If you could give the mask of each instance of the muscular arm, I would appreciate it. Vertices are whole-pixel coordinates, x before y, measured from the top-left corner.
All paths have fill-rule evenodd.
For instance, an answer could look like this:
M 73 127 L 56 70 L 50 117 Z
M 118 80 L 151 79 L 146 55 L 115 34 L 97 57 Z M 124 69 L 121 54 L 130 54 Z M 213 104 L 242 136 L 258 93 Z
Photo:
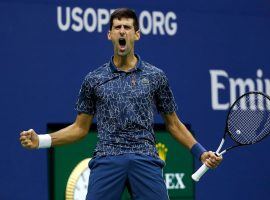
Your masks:
M 72 143 L 81 139 L 85 137 L 89 130 L 92 123 L 93 117 L 92 115 L 83 114 L 82 112 L 82 114 L 78 114 L 76 119 L 74 123 L 69 126 L 58 131 L 50 134 L 52 138 L 52 146 L 56 146 L 61 145 Z
M 83 114 L 78 114 L 74 123 L 69 126 L 58 131 L 50 134 L 50 135 L 52 139 L 52 146 L 57 146 L 72 143 L 81 139 L 86 136 L 89 130 L 92 123 L 93 117 L 93 115 L 84 114 L 82 113 Z M 30 149 L 34 149 L 38 148 L 39 144 L 39 141 L 37 133 L 32 129 L 29 129 L 31 130 L 21 132 L 20 136 L 20 140 L 23 147 Z
M 194 138 L 190 132 L 180 120 L 175 112 L 168 114 L 163 114 L 162 116 L 164 120 L 166 127 L 170 134 L 180 143 L 189 149 L 197 142 Z
M 163 114 L 162 116 L 165 122 L 166 127 L 167 129 L 174 138 L 180 143 L 186 147 L 190 150 L 194 144 L 198 143 L 197 142 L 190 132 L 180 120 L 175 112 L 168 114 Z M 222 157 L 218 157 L 211 151 L 207 151 L 209 152 L 204 152 L 201 156 L 201 161 L 207 165 L 205 166 L 211 167 L 209 168 L 214 168 L 218 166 L 222 160 Z

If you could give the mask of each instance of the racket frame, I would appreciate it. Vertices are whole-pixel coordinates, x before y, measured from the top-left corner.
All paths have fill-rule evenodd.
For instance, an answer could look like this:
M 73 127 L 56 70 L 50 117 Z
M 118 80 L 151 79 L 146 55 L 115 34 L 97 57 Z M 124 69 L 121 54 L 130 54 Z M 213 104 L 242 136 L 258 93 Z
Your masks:
M 265 136 L 263 137 L 259 140 L 255 142 L 251 142 L 246 144 L 243 144 L 235 140 L 232 133 L 229 131 L 228 126 L 228 122 L 230 114 L 236 103 L 238 103 L 239 100 L 245 96 L 247 96 L 251 94 L 259 94 L 265 97 L 270 101 L 270 97 L 267 95 L 261 92 L 257 91 L 250 91 L 252 92 L 248 92 L 238 97 L 230 107 L 228 112 L 227 114 L 225 127 L 224 134 L 218 148 L 217 149 L 215 153 L 217 156 L 221 156 L 232 149 L 236 148 L 234 147 L 239 147 L 253 144 L 258 142 L 262 140 L 269 135 L 269 133 Z M 201 176 L 209 170 L 209 168 L 204 164 L 191 176 L 193 180 L 197 182 L 198 181 L 200 180 Z M 221 151 L 222 148 L 225 142 L 225 140 L 227 133 L 230 137 L 232 141 L 233 140 L 236 144 L 227 148 L 226 149 Z

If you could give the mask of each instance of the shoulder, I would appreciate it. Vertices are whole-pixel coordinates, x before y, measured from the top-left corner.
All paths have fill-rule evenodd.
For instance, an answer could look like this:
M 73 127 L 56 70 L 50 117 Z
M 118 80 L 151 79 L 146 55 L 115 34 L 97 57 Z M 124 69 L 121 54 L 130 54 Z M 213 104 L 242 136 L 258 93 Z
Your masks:
M 104 64 L 92 71 L 88 73 L 85 77 L 84 81 L 87 82 L 91 83 L 92 86 L 92 84 L 94 85 L 99 82 L 105 77 L 107 77 L 110 71 L 109 64 L 110 63 L 106 63 Z
M 165 72 L 161 69 L 147 62 L 143 61 L 142 60 L 142 64 L 144 69 L 146 73 L 153 75 L 157 78 L 166 78 L 166 76 Z
M 87 74 L 86 77 L 88 79 L 96 78 L 100 76 L 102 76 L 106 74 L 108 74 L 109 70 L 109 63 L 106 63 L 104 64 L 92 71 Z

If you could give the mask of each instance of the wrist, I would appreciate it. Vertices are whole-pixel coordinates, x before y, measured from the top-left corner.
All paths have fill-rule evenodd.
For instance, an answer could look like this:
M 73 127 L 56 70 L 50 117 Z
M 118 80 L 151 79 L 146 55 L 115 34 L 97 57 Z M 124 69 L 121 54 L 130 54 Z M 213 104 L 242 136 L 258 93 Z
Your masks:
M 201 157 L 204 152 L 208 152 L 207 151 L 201 144 L 197 142 L 198 143 L 194 144 L 190 150 L 190 151 L 193 155 L 195 157 L 201 161 Z
M 38 145 L 38 149 L 41 148 L 50 148 L 52 143 L 52 139 L 50 135 L 48 134 L 41 134 L 43 135 L 38 135 L 38 139 L 39 143 Z

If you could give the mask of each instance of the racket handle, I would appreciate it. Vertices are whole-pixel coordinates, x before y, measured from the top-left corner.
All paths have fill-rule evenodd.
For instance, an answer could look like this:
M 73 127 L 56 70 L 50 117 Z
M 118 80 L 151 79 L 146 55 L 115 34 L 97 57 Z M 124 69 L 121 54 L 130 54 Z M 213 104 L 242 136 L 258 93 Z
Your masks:
M 194 181 L 198 182 L 200 180 L 201 176 L 202 176 L 207 172 L 209 168 L 204 164 L 191 176 Z

